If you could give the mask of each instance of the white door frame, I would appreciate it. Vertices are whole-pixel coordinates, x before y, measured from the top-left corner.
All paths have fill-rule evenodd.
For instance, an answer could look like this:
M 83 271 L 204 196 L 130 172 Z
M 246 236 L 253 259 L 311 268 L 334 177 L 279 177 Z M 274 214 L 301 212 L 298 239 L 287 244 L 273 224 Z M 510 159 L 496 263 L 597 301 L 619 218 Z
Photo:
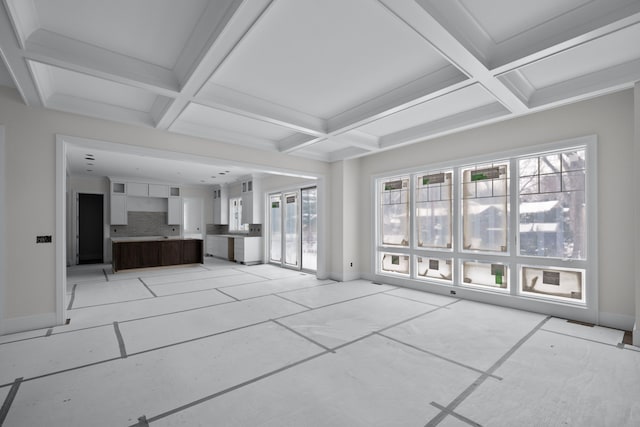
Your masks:
M 5 152 L 5 127 L 0 124 L 0 335 L 4 334 L 4 316 L 5 294 L 5 290 L 6 270 L 5 266 L 6 254 L 5 246 L 7 241 L 5 233 L 6 228 L 5 205 L 5 199 L 6 195 L 5 190 L 6 175 Z

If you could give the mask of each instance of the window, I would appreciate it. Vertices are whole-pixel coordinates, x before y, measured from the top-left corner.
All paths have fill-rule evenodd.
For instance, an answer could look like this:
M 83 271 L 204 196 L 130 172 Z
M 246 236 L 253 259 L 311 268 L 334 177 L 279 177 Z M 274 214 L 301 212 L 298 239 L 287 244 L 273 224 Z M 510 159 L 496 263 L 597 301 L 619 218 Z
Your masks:
M 463 168 L 462 173 L 462 195 L 463 239 L 463 249 L 468 250 L 473 250 L 497 252 L 507 252 L 508 184 L 508 163 L 493 164 L 479 165 L 472 168 Z
M 230 198 L 229 201 L 229 231 L 248 231 L 248 224 L 242 224 L 242 198 Z
M 596 225 L 590 217 L 588 200 L 595 198 L 595 178 L 589 174 L 589 158 L 595 158 L 595 138 L 584 137 L 565 144 L 554 144 L 553 148 L 538 152 L 525 152 L 480 162 L 453 164 L 377 179 L 377 224 L 376 274 L 416 281 L 424 286 L 441 285 L 480 290 L 526 298 L 537 303 L 549 301 L 588 307 L 588 293 L 594 300 L 597 296 L 594 285 L 588 286 L 596 260 L 589 258 L 589 241 Z
M 519 159 L 519 214 L 520 254 L 525 255 L 584 260 L 586 255 L 586 235 L 585 182 L 586 174 L 584 149 L 569 151 Z
M 408 246 L 409 242 L 409 195 L 408 176 L 387 181 L 381 183 L 381 191 L 382 201 L 381 205 L 382 233 L 382 243 L 385 245 Z
M 418 175 L 416 182 L 416 218 L 418 235 L 417 246 L 427 248 L 452 248 L 452 171 Z

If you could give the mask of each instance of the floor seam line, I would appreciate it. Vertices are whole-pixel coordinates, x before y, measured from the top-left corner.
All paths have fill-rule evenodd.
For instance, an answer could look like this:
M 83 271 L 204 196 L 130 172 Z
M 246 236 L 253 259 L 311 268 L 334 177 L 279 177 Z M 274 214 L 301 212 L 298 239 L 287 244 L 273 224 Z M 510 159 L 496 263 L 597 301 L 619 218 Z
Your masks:
M 438 307 L 444 307 L 439 305 L 422 301 L 406 297 L 398 295 L 391 294 L 390 292 L 391 292 L 397 289 L 394 289 L 387 291 L 382 292 L 385 293 L 389 296 L 415 302 L 421 303 L 427 305 Z M 419 291 L 417 292 L 421 292 L 423 291 Z
M 148 286 L 160 286 L 167 285 L 176 284 L 184 282 L 191 282 L 200 280 L 204 280 L 221 278 L 235 276 L 241 274 L 229 274 L 231 275 L 217 276 L 209 276 L 200 278 L 171 281 L 162 283 L 151 284 Z M 163 276 L 149 276 L 145 279 L 152 279 L 158 277 L 165 277 Z M 122 279 L 125 280 L 131 280 L 129 279 Z M 213 270 L 207 270 L 210 271 L 215 271 Z M 247 272 L 243 274 L 248 274 Z M 143 277 L 145 276 L 140 276 Z
M 75 298 L 76 289 L 78 285 L 76 284 L 74 284 L 72 288 L 71 298 L 70 299 L 67 308 L 67 310 L 71 310 L 74 302 Z
M 425 427 L 430 427 L 437 426 L 444 418 L 447 414 L 445 411 L 452 412 L 470 395 L 495 371 L 500 367 L 527 341 L 536 333 L 541 329 L 544 324 L 552 317 L 548 316 L 542 320 L 494 363 L 486 372 L 479 377 L 469 386 L 464 390 L 445 407 L 445 410 L 442 411 L 425 424 Z
M 270 294 L 284 300 L 295 304 L 307 309 L 308 310 L 312 310 L 312 307 L 310 307 L 298 302 L 287 298 L 281 295 L 274 293 L 275 294 Z
M 222 294 L 226 296 L 231 298 L 237 302 L 241 301 L 241 300 L 232 295 L 229 294 L 217 288 L 216 289 L 217 291 Z
M 445 407 L 435 402 L 431 402 L 430 404 L 435 407 L 441 410 L 441 411 L 445 411 L 447 414 L 456 418 L 459 420 L 464 422 L 472 426 L 477 427 L 482 427 L 480 423 L 475 422 L 468 418 L 454 411 L 450 411 Z
M 198 405 L 228 393 L 265 379 L 289 369 L 310 361 L 329 353 L 327 350 L 322 352 L 305 358 L 293 363 L 266 373 L 215 393 L 208 395 L 189 403 L 185 404 L 173 409 L 147 419 L 150 422 L 154 422 L 161 419 Z
M 102 271 L 104 275 L 107 282 L 109 282 L 108 274 L 107 273 L 105 269 L 103 267 Z
M 144 281 L 141 277 L 138 277 L 138 279 L 148 291 L 152 294 L 155 299 L 157 296 L 149 287 Z
M 478 368 L 473 367 L 443 356 L 425 349 L 419 347 L 414 345 L 384 334 L 384 333 L 379 332 L 374 333 L 383 337 L 400 344 L 424 353 L 437 358 L 448 362 L 464 368 L 468 369 L 480 374 L 486 374 L 486 372 Z M 502 377 L 491 374 L 489 376 L 501 382 L 504 379 Z
M 335 353 L 335 351 L 324 345 L 318 342 L 296 330 L 273 319 L 271 319 L 273 323 L 274 323 L 291 332 L 320 347 L 326 351 L 333 353 Z
M 265 320 L 246 325 L 241 326 L 226 330 L 217 332 L 210 334 L 189 339 L 152 348 L 128 354 L 128 357 L 130 357 L 148 353 L 155 351 L 177 346 L 209 338 L 216 336 L 221 335 L 256 326 L 264 324 L 270 322 L 272 319 Z
M 2 407 L 0 407 L 0 426 L 3 425 L 9 412 L 11 406 L 17 394 L 18 390 L 20 386 L 23 381 L 23 377 L 15 379 L 3 403 Z
M 599 341 L 583 337 L 581 337 L 561 332 L 545 329 L 541 329 L 542 331 L 551 333 L 564 336 L 573 338 L 585 341 L 603 345 L 611 347 L 620 348 L 619 345 L 606 343 Z
M 117 321 L 114 321 L 113 324 L 121 356 L 123 359 L 128 357 L 127 355 L 126 348 L 123 337 L 120 330 L 119 325 Z
M 72 309 L 68 307 L 68 310 L 76 310 L 90 308 L 100 307 L 107 306 L 124 303 L 137 301 L 141 301 L 154 299 L 154 297 L 142 297 L 144 298 L 139 298 L 135 299 L 119 301 L 112 302 L 101 304 L 90 305 L 77 307 Z

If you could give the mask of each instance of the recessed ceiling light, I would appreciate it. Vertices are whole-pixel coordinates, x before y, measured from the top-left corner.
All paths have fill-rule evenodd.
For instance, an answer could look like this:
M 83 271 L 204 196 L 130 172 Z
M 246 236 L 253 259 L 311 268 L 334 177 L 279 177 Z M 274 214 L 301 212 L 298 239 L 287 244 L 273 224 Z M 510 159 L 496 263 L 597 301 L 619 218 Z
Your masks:
M 227 173 L 223 172 L 220 172 L 219 175 L 224 175 Z
M 218 178 L 215 176 L 211 176 L 211 178 L 216 179 L 214 178 Z
M 93 163 L 88 162 L 87 164 L 88 166 L 92 166 L 95 164 Z
M 94 170 L 90 169 L 85 170 L 88 172 L 92 172 Z

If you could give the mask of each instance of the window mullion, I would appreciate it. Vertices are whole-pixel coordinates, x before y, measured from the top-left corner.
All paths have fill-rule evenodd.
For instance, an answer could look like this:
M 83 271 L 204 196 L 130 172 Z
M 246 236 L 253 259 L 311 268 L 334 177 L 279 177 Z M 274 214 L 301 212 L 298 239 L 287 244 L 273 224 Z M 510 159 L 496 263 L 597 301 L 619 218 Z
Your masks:
M 509 200 L 510 200 L 509 207 L 508 240 L 510 247 L 508 248 L 509 252 L 510 276 L 510 295 L 518 295 L 519 283 L 519 270 L 518 266 L 519 254 L 519 181 L 520 175 L 517 157 L 510 159 L 510 167 L 511 173 L 510 177 Z

